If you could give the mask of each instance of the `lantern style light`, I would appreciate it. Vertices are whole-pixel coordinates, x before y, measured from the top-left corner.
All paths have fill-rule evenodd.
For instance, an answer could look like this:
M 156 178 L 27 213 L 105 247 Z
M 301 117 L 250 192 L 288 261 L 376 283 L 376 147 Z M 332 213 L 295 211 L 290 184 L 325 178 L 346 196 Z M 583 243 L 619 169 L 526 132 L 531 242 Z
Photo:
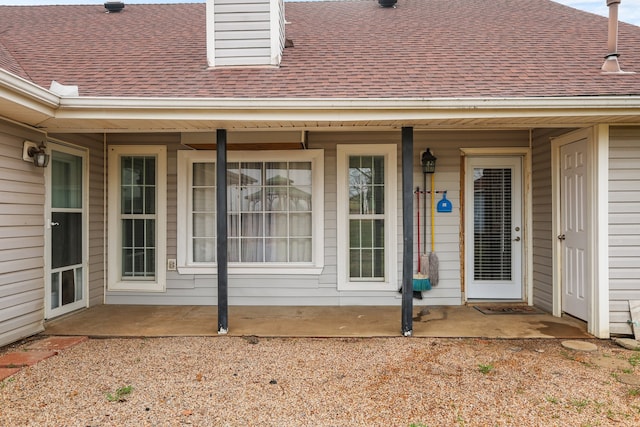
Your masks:
M 43 168 L 48 165 L 50 159 L 50 155 L 46 153 L 46 148 L 42 142 L 39 146 L 37 143 L 28 140 L 23 142 L 23 160 L 32 162 L 35 166 Z
M 437 158 L 432 154 L 429 148 L 422 154 L 421 162 L 423 170 L 423 173 L 428 174 L 433 174 L 435 171 L 436 162 Z

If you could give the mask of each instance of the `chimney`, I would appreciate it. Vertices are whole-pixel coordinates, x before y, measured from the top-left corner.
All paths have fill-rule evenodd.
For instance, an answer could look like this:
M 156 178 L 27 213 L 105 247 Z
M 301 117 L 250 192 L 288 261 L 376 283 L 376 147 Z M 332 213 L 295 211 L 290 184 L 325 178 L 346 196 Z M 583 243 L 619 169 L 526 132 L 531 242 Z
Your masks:
M 206 0 L 206 28 L 207 58 L 209 67 L 232 66 L 279 66 L 285 42 L 285 25 L 284 0 Z
M 607 5 L 609 9 L 608 38 L 608 52 L 605 57 L 605 61 L 601 68 L 603 73 L 608 74 L 608 73 L 619 74 L 634 74 L 632 73 L 626 73 L 621 70 L 618 60 L 619 54 L 617 53 L 618 35 L 618 7 L 622 0 L 607 0 Z

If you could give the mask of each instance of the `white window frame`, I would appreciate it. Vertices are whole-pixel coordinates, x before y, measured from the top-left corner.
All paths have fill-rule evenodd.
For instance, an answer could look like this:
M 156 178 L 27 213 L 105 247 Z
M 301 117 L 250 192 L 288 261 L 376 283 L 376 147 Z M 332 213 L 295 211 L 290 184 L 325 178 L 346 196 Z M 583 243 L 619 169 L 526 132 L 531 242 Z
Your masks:
M 108 196 L 109 204 L 108 219 L 109 229 L 108 234 L 109 240 L 108 251 L 109 261 L 107 290 L 112 291 L 165 292 L 166 288 L 166 238 L 167 216 L 166 210 L 167 190 L 166 177 L 167 173 L 166 146 L 148 145 L 150 146 L 110 146 L 108 156 L 108 169 L 109 183 Z M 122 233 L 120 217 L 121 206 L 120 183 L 121 178 L 120 167 L 120 160 L 121 156 L 156 156 L 156 161 L 156 275 L 154 280 L 123 280 L 121 276 L 122 267 L 121 263 L 122 239 Z
M 398 193 L 397 166 L 397 144 L 379 144 L 373 145 L 365 144 L 349 145 L 337 144 L 337 286 L 339 291 L 397 291 L 398 287 L 397 279 L 398 273 L 397 259 L 398 255 L 397 238 L 397 197 Z M 349 177 L 348 172 L 350 156 L 384 156 L 385 162 L 385 173 L 384 177 L 385 187 L 384 195 L 385 199 L 385 211 L 384 215 L 385 227 L 385 264 L 384 268 L 385 276 L 384 281 L 349 280 Z
M 324 264 L 324 150 L 320 149 L 303 150 L 232 151 L 228 152 L 227 163 L 242 162 L 276 162 L 280 161 L 297 162 L 311 162 L 312 166 L 312 261 L 308 263 L 229 263 L 227 271 L 231 274 L 255 275 L 266 274 L 321 274 Z M 217 263 L 196 263 L 192 261 L 192 252 L 189 248 L 192 231 L 192 217 L 190 209 L 191 203 L 192 163 L 205 161 L 216 162 L 216 152 L 209 150 L 179 150 L 177 155 L 178 161 L 178 192 L 177 233 L 178 237 L 177 246 L 177 269 L 180 274 L 217 274 Z

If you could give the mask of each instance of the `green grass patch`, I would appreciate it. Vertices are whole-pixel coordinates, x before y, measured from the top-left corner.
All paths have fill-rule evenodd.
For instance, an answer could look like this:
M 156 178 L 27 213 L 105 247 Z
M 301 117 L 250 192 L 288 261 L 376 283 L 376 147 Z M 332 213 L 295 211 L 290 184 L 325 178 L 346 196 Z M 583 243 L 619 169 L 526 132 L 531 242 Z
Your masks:
M 117 389 L 113 394 L 109 392 L 106 396 L 106 397 L 109 402 L 122 402 L 126 401 L 125 396 L 129 395 L 133 391 L 133 387 L 131 385 L 123 387 Z

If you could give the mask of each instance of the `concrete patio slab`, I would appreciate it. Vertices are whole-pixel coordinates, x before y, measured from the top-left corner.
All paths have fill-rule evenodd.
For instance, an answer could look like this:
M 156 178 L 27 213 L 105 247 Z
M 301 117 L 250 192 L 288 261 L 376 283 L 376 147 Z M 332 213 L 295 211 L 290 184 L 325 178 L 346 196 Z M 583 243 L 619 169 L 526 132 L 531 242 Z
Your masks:
M 392 306 L 348 306 L 338 307 L 316 306 L 230 306 L 228 316 L 229 336 L 314 337 L 380 337 L 401 336 L 401 307 Z M 44 335 L 78 335 L 94 337 L 133 336 L 217 336 L 217 306 L 149 306 L 127 305 L 99 305 L 46 323 Z M 413 336 L 422 337 L 536 338 L 594 338 L 587 333 L 585 324 L 572 318 L 560 318 L 545 314 L 520 314 L 486 315 L 469 306 L 423 306 L 414 308 L 413 323 Z

